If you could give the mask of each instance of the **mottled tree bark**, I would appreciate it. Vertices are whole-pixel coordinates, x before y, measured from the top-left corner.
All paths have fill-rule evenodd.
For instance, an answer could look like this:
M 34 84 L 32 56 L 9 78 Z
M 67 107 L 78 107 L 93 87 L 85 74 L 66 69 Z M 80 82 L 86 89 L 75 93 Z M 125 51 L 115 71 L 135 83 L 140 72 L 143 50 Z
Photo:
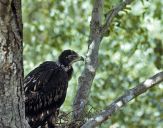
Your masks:
M 22 26 L 21 3 L 21 0 L 0 0 L 0 128 L 23 128 L 27 127 L 25 119 L 23 98 L 23 60 L 22 56 L 23 48 L 22 40 L 23 36 L 22 31 L 23 27 Z

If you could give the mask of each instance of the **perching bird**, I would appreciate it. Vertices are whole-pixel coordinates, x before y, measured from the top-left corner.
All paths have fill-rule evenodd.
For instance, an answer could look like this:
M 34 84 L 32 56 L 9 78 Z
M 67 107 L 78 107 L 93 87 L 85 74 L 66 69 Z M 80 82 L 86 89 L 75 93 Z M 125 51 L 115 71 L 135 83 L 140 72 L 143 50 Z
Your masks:
M 49 61 L 44 62 L 36 68 L 29 73 L 25 78 L 24 82 L 25 98 L 25 114 L 31 128 L 37 128 L 41 125 L 41 128 L 45 127 L 45 125 L 49 128 L 53 128 L 55 127 L 52 122 L 52 118 L 57 115 L 56 114 L 58 110 L 63 103 L 65 99 L 68 85 L 68 81 L 71 79 L 73 71 L 72 64 L 77 61 L 84 60 L 83 57 L 80 56 L 75 52 L 71 50 L 64 50 L 60 55 L 57 62 Z

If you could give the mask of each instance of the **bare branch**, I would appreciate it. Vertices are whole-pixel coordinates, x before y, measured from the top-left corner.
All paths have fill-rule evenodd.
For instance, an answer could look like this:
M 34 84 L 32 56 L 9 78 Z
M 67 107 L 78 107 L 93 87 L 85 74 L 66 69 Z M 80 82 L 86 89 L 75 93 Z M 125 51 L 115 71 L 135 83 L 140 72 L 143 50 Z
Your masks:
M 101 37 L 100 30 L 101 32 L 101 15 L 103 3 L 103 0 L 95 0 L 95 2 L 92 13 L 92 17 L 90 27 L 90 34 L 88 42 L 89 46 L 88 51 L 86 57 L 85 66 L 84 70 L 79 78 L 79 82 L 78 84 L 79 88 L 76 96 L 74 102 L 73 108 L 74 112 L 73 115 L 74 119 L 78 119 L 81 118 L 86 102 L 87 103 L 93 79 L 94 79 L 95 73 L 98 63 L 98 56 L 99 46 L 102 38 Z
M 119 11 L 123 10 L 127 4 L 129 4 L 134 0 L 123 0 L 123 2 L 116 7 L 110 12 L 107 14 L 106 21 L 104 25 L 102 25 L 101 20 L 102 22 L 102 18 L 101 18 L 103 14 L 102 15 L 103 0 L 95 0 L 94 7 L 93 5 L 92 17 L 90 25 L 90 34 L 88 42 L 88 49 L 86 57 L 85 66 L 85 67 L 81 75 L 78 80 L 78 88 L 79 86 L 75 99 L 74 98 L 73 109 L 74 111 L 73 116 L 74 120 L 76 119 L 80 119 L 84 113 L 84 109 L 86 104 L 88 101 L 90 91 L 92 83 L 94 78 L 98 63 L 98 53 L 100 44 L 105 32 L 107 31 L 110 24 L 113 18 L 117 15 Z
M 97 115 L 87 121 L 81 128 L 93 128 L 98 125 L 100 125 L 100 124 L 108 119 L 116 112 L 122 107 L 124 106 L 130 101 L 140 95 L 144 93 L 149 89 L 152 87 L 156 86 L 155 85 L 160 83 L 163 82 L 163 71 L 161 72 L 160 72 L 143 82 L 138 85 L 137 86 L 133 88 L 128 90 L 126 93 L 110 104 L 107 108 Z

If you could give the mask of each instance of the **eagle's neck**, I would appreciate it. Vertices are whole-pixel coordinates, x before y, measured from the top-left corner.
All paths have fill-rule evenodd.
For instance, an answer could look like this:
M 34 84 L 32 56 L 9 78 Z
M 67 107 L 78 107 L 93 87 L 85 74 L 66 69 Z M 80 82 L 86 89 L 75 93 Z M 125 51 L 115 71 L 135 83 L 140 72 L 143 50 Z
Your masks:
M 66 65 L 63 64 L 58 61 L 57 60 L 57 65 L 62 68 L 66 73 L 67 71 L 68 76 L 68 80 L 70 80 L 72 76 L 73 70 L 72 66 Z

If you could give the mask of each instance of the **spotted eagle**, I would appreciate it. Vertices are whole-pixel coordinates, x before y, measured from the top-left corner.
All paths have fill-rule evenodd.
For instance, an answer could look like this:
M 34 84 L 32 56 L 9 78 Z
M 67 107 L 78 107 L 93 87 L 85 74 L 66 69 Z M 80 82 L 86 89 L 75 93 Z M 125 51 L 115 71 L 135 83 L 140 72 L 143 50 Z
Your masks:
M 25 99 L 25 114 L 29 124 L 32 128 L 36 128 L 40 127 L 42 128 L 46 127 L 50 128 L 54 128 L 55 126 L 52 121 L 53 117 L 55 117 L 58 110 L 63 103 L 65 99 L 68 85 L 68 81 L 71 79 L 73 71 L 72 64 L 77 61 L 84 60 L 83 57 L 80 56 L 75 52 L 71 50 L 64 50 L 60 55 L 58 58 L 58 61 L 54 62 L 55 61 L 48 61 L 44 62 L 37 67 L 33 70 L 26 76 L 24 81 Z

